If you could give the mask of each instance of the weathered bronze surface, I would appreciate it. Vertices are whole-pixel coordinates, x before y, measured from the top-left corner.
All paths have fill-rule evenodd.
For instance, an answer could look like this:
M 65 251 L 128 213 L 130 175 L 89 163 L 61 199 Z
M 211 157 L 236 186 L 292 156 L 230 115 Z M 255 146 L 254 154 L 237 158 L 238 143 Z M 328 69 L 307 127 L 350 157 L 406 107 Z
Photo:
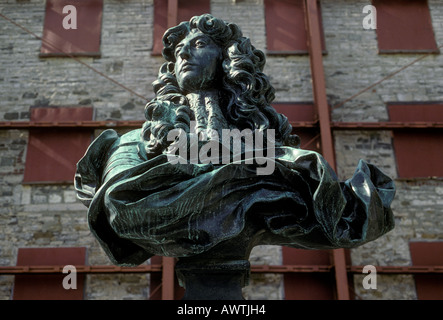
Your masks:
M 308 249 L 352 248 L 376 239 L 395 227 L 390 205 L 396 192 L 393 181 L 376 167 L 361 160 L 351 178 L 342 183 L 320 153 L 299 149 L 299 137 L 291 134 L 292 129 L 286 117 L 276 112 L 270 105 L 274 98 L 274 90 L 263 70 L 265 59 L 263 52 L 255 48 L 235 24 L 225 22 L 206 14 L 181 23 L 165 32 L 163 56 L 167 60 L 160 68 L 158 78 L 153 84 L 156 96 L 145 107 L 146 122 L 143 127 L 120 136 L 112 129 L 104 131 L 92 144 L 78 164 L 75 185 L 79 199 L 89 208 L 88 219 L 90 228 L 113 263 L 128 266 L 138 265 L 154 255 L 178 257 L 180 274 L 186 274 L 189 268 L 188 260 L 201 265 L 203 261 L 223 261 L 224 265 L 243 266 L 254 246 L 262 243 Z M 223 138 L 228 133 L 236 133 L 237 145 Z M 170 132 L 181 133 L 171 137 Z

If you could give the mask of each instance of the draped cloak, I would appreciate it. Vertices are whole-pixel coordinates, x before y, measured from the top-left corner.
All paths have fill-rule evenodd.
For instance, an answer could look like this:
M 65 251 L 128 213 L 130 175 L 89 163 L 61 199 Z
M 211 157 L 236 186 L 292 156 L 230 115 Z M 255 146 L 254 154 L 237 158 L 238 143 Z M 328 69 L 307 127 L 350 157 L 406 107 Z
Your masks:
M 130 266 L 138 265 L 154 255 L 178 257 L 188 257 L 203 253 L 226 240 L 235 240 L 250 224 L 259 225 L 263 233 L 260 244 L 274 244 L 306 249 L 352 248 L 376 239 L 394 227 L 394 219 L 390 206 L 395 193 L 394 182 L 375 166 L 360 160 L 353 176 L 346 181 L 340 182 L 331 167 L 319 153 L 286 146 L 275 147 L 275 171 L 269 175 L 256 175 L 257 164 L 171 164 L 164 153 L 149 160 L 139 130 L 134 130 L 120 136 L 112 129 L 108 129 L 95 139 L 77 165 L 75 184 L 78 198 L 88 207 L 88 222 L 90 229 L 112 262 L 117 265 Z

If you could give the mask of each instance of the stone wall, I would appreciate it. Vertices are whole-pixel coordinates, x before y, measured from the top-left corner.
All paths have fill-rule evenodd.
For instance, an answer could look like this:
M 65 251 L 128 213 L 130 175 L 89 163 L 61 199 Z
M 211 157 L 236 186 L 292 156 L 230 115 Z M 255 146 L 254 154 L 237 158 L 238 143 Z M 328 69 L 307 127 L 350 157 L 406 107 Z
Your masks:
M 322 1 L 324 27 L 328 54 L 324 58 L 327 91 L 331 107 L 337 104 L 421 56 L 420 54 L 407 54 L 381 55 L 377 53 L 377 40 L 375 30 L 363 30 L 362 25 L 362 9 L 369 1 Z M 392 206 L 394 212 L 396 225 L 395 229 L 382 238 L 351 251 L 352 263 L 356 265 L 411 265 L 409 246 L 410 241 L 438 241 L 443 239 L 441 220 L 443 216 L 441 195 L 437 192 L 443 187 L 443 180 L 430 180 L 408 181 L 397 179 L 396 184 L 398 190 Z M 336 121 L 389 121 L 385 103 L 394 102 L 422 102 L 443 100 L 442 81 L 438 75 L 443 72 L 443 58 L 440 54 L 429 56 L 367 92 L 337 108 L 332 110 L 332 119 Z M 393 148 L 392 133 L 388 131 L 336 131 L 334 137 L 338 176 L 343 179 L 351 176 L 359 159 L 364 159 L 378 166 L 390 177 L 397 178 L 396 160 Z M 356 293 L 363 299 L 416 299 L 415 286 L 412 275 L 378 275 L 378 290 L 365 290 L 361 285 L 363 276 L 357 274 L 354 279 Z M 441 46 L 443 37 L 443 6 L 439 1 L 429 1 L 436 42 Z
M 40 41 L 5 20 L 0 19 L 0 121 L 29 120 L 29 106 L 49 106 L 92 105 L 96 111 L 96 120 L 142 120 L 145 100 L 134 95 L 73 60 L 66 58 L 39 58 Z M 73 185 L 22 185 L 28 135 L 28 130 L 0 130 L 0 266 L 15 266 L 18 247 L 42 247 L 85 246 L 88 252 L 88 265 L 111 264 L 87 228 L 85 207 L 76 200 Z M 337 104 L 413 60 L 420 55 L 378 55 L 375 31 L 362 29 L 363 7 L 371 1 L 355 0 L 321 0 L 327 53 L 324 57 L 327 92 L 331 107 Z M 100 58 L 80 58 L 86 63 L 150 100 L 153 96 L 151 84 L 156 77 L 162 58 L 151 56 L 153 15 L 153 0 L 135 0 L 131 1 L 105 0 L 102 29 Z M 384 237 L 351 251 L 353 265 L 410 265 L 409 241 L 443 241 L 442 180 L 408 181 L 397 179 L 398 192 L 393 206 L 397 227 Z M 431 55 L 364 94 L 331 111 L 334 121 L 388 121 L 386 103 L 401 101 L 443 101 L 442 78 L 438 75 L 443 74 L 443 59 L 441 55 Z M 398 178 L 391 131 L 335 131 L 334 136 L 338 175 L 341 179 L 350 178 L 360 157 L 377 165 L 391 177 Z M 313 101 L 309 57 L 305 56 L 268 56 L 265 70 L 276 90 L 276 102 Z M 258 49 L 266 50 L 266 38 L 263 0 L 211 0 L 212 15 L 237 23 Z M 86 299 L 145 299 L 149 296 L 148 275 L 123 274 L 119 275 L 87 275 L 85 295 Z M 405 275 L 379 275 L 377 290 L 364 290 L 361 285 L 363 276 L 356 275 L 354 281 L 356 294 L 363 299 L 416 299 L 413 276 Z M 0 12 L 38 35 L 42 34 L 45 0 L 18 1 L 0 0 Z M 282 275 L 252 275 L 250 286 L 243 290 L 247 299 L 284 299 Z M 261 246 L 254 249 L 251 258 L 251 264 L 282 264 L 280 247 Z M 429 0 L 436 39 L 440 45 L 443 39 L 443 4 L 436 0 Z M 0 276 L 0 299 L 11 299 L 13 276 Z

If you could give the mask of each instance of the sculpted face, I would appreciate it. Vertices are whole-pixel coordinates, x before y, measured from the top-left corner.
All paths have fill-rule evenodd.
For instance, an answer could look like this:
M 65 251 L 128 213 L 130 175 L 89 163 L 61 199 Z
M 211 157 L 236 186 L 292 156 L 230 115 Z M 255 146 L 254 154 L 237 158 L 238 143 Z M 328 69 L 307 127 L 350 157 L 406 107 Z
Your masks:
M 186 36 L 175 48 L 175 54 L 176 58 L 175 69 L 176 78 L 180 87 L 184 93 L 189 93 L 212 88 L 216 79 L 220 66 L 222 54 L 222 50 L 219 46 L 215 44 L 211 38 L 200 31 L 193 31 Z

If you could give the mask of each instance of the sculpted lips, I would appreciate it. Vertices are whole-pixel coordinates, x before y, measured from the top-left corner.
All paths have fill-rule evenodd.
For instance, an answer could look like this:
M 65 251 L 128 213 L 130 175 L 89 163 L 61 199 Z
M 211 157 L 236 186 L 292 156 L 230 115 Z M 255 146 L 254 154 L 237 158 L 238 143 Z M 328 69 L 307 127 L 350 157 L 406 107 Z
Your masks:
M 180 68 L 181 73 L 182 72 L 189 71 L 195 64 L 190 63 L 188 62 L 184 62 Z

